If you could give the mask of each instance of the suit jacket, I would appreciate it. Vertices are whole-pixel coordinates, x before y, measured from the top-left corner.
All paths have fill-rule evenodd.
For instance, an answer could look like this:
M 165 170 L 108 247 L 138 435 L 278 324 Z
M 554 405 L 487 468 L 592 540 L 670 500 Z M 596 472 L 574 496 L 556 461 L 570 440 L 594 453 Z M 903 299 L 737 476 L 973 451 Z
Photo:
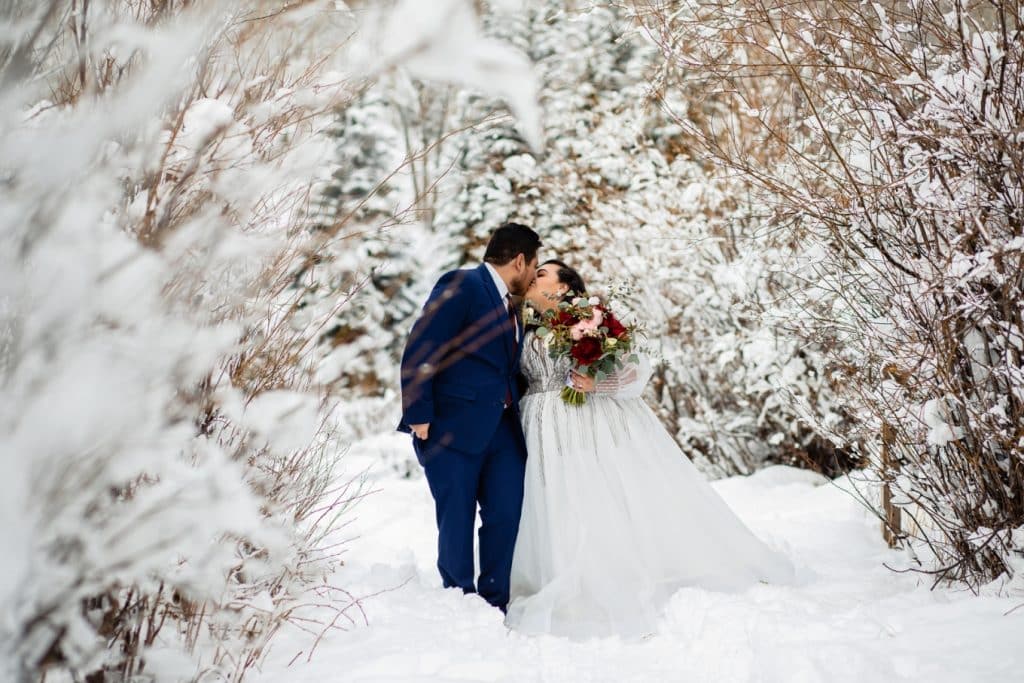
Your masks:
M 402 357 L 401 374 L 403 411 L 399 430 L 409 432 L 412 424 L 430 423 L 429 438 L 421 444 L 414 438 L 421 463 L 442 448 L 450 448 L 470 454 L 481 453 L 493 437 L 501 418 L 507 397 L 511 397 L 510 410 L 518 411 L 520 389 L 517 380 L 521 352 L 508 311 L 485 265 L 476 268 L 448 272 L 439 279 L 411 331 Z M 521 341 L 524 333 L 518 314 L 515 321 Z

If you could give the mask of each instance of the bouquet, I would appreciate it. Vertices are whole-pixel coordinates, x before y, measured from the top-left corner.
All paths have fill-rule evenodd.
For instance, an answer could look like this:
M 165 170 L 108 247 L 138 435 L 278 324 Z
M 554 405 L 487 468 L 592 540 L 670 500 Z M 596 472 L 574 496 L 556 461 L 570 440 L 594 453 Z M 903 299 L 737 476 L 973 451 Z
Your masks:
M 625 325 L 616 317 L 607 304 L 597 297 L 587 298 L 577 297 L 569 301 L 560 302 L 557 307 L 543 313 L 536 335 L 545 341 L 550 356 L 555 359 L 570 358 L 574 370 L 600 381 L 624 366 L 624 359 L 634 362 L 639 362 L 633 351 L 638 330 L 636 325 Z M 586 394 L 571 386 L 571 372 L 560 395 L 565 403 L 578 406 L 586 403 Z

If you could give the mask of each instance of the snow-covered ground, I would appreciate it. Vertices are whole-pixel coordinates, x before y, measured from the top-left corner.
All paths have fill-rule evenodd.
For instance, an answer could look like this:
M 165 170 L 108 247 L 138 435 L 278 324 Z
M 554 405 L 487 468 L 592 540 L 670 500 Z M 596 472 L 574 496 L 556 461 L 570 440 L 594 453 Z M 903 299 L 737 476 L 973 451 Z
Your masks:
M 927 682 L 1024 681 L 1024 608 L 1009 613 L 1024 597 L 977 597 L 969 593 L 932 589 L 916 575 L 894 573 L 881 565 L 905 566 L 903 554 L 886 549 L 875 521 L 843 488 L 805 471 L 782 467 L 714 483 L 717 490 L 758 535 L 786 549 L 797 565 L 802 579 L 798 587 L 757 586 L 742 594 L 723 594 L 688 588 L 674 595 L 656 635 L 637 642 L 613 638 L 578 642 L 556 637 L 527 637 L 504 628 L 500 613 L 478 598 L 442 589 L 434 566 L 436 536 L 431 499 L 424 479 L 402 479 L 383 463 L 381 454 L 402 452 L 410 446 L 403 435 L 382 435 L 357 444 L 344 460 L 347 473 L 369 467 L 373 492 L 351 513 L 356 519 L 345 531 L 354 537 L 335 583 L 359 595 L 374 595 L 363 602 L 368 622 L 325 636 L 308 663 L 305 654 L 289 665 L 296 651 L 309 651 L 309 638 L 297 631 L 281 634 L 256 681 L 326 683 L 330 681 L 396 683 L 457 682 L 718 682 L 922 681 Z

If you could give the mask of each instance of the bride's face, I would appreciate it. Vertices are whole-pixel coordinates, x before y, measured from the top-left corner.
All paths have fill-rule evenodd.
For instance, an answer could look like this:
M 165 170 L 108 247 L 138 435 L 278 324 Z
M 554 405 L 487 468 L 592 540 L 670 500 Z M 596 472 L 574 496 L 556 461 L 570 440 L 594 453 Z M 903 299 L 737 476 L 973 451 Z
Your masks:
M 535 309 L 543 311 L 554 308 L 569 289 L 568 285 L 559 281 L 558 274 L 558 266 L 554 264 L 545 264 L 537 269 L 536 278 L 526 294 L 526 299 Z

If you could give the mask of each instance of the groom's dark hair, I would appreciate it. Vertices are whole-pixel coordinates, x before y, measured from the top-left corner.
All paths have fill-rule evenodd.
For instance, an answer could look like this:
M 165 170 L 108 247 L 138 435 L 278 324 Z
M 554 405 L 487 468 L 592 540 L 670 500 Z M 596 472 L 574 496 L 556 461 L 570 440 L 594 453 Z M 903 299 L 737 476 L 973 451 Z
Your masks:
M 517 223 L 509 222 L 496 229 L 492 235 L 486 249 L 484 256 L 484 262 L 496 265 L 504 265 L 516 258 L 519 254 L 523 254 L 528 263 L 534 259 L 541 245 L 541 241 L 537 233 L 528 227 Z

